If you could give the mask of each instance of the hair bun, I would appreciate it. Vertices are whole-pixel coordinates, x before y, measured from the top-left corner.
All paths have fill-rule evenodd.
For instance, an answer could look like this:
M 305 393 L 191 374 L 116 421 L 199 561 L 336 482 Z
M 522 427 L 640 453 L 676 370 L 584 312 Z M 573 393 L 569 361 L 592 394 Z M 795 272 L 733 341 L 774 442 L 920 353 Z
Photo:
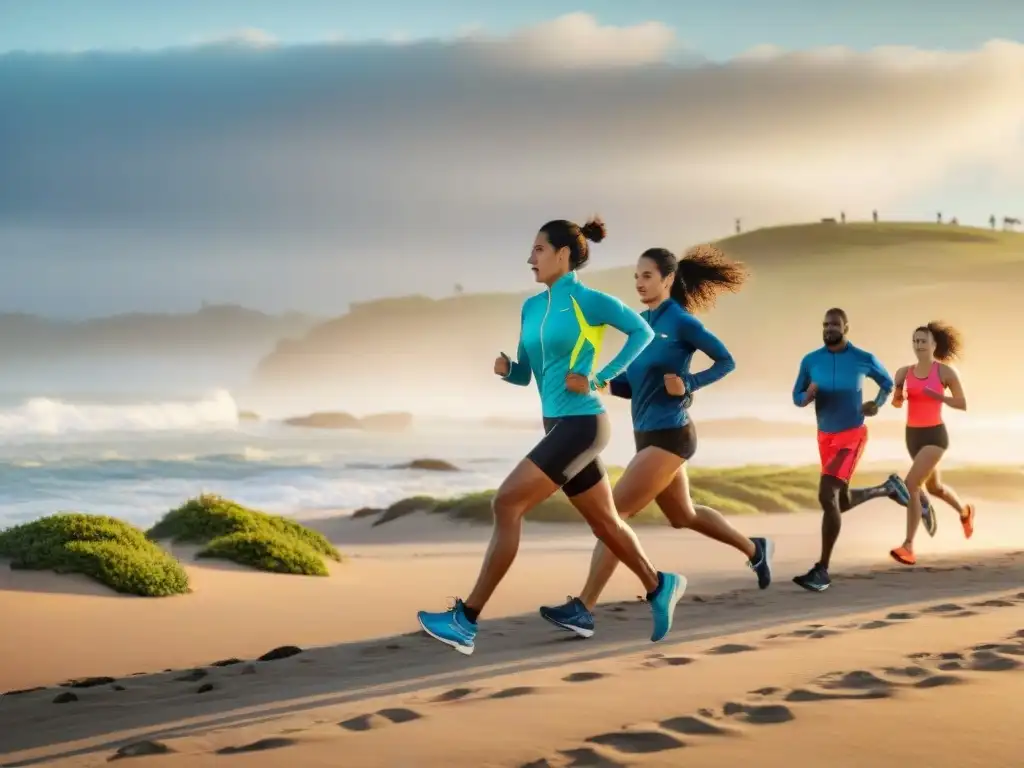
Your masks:
M 598 216 L 590 220 L 580 227 L 580 231 L 584 238 L 590 242 L 599 243 L 607 236 L 607 228 L 603 221 Z

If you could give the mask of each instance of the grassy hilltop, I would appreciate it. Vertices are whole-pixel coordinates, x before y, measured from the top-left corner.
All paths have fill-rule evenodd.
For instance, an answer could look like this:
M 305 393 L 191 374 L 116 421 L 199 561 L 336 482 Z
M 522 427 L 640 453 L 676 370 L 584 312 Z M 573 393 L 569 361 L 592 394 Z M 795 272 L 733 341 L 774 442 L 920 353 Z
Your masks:
M 827 307 L 841 305 L 850 315 L 853 341 L 876 352 L 891 370 L 909 361 L 909 340 L 914 325 L 939 318 L 955 323 L 966 333 L 969 349 L 960 369 L 970 376 L 973 402 L 988 405 L 1017 405 L 1019 398 L 1000 383 L 1001 352 L 1016 342 L 1016 330 L 1005 321 L 1019 312 L 1020 290 L 1024 285 L 1024 235 L 967 227 L 918 223 L 801 224 L 757 230 L 721 240 L 716 245 L 751 268 L 753 278 L 741 294 L 724 296 L 705 320 L 737 356 L 738 370 L 716 387 L 745 390 L 771 388 L 788 392 L 800 356 L 820 343 L 820 319 Z M 498 350 L 515 351 L 521 301 L 537 289 L 530 289 L 516 294 L 470 294 L 435 300 L 420 295 L 356 304 L 349 313 L 316 326 L 304 338 L 283 343 L 261 362 L 254 376 L 257 389 L 321 392 L 378 391 L 384 378 L 408 374 L 408 350 L 415 350 L 417 381 L 444 380 L 447 386 L 463 386 L 468 397 L 490 378 L 490 362 Z M 630 267 L 582 272 L 585 282 L 637 306 Z M 603 357 L 613 354 L 618 345 L 611 332 Z
M 820 472 L 817 466 L 792 467 L 746 465 L 726 468 L 708 468 L 694 467 L 689 470 L 691 493 L 695 503 L 710 506 L 727 515 L 795 513 L 819 508 L 817 490 Z M 450 519 L 481 525 L 491 525 L 493 520 L 491 505 L 495 489 L 445 498 L 418 496 L 400 500 L 385 509 L 362 509 L 355 513 L 356 518 L 372 518 L 374 526 L 386 524 L 411 514 L 422 513 L 442 515 Z M 944 470 L 944 478 L 967 498 L 1019 502 L 1024 496 L 1024 472 L 1018 467 L 988 467 L 979 465 Z M 567 523 L 585 524 L 583 519 L 563 494 L 559 492 L 530 512 L 527 519 L 532 522 Z M 631 524 L 666 524 L 666 520 L 653 502 L 631 520 Z M 867 469 L 858 472 L 854 480 L 855 487 L 873 485 L 884 480 L 887 471 Z M 614 486 L 623 472 L 622 468 L 610 467 L 609 478 Z M 902 520 L 903 513 L 894 506 L 894 514 Z

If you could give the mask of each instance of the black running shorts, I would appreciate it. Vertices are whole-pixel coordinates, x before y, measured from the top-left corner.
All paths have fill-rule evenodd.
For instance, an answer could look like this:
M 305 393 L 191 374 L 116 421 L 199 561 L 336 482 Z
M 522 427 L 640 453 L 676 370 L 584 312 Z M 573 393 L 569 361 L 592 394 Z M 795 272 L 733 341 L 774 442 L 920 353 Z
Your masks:
M 944 450 L 949 448 L 949 438 L 945 424 L 940 424 L 928 427 L 906 427 L 906 445 L 911 458 L 915 458 L 924 447 L 931 446 L 939 447 Z
M 611 432 L 609 420 L 606 414 L 573 416 L 543 420 L 546 435 L 526 456 L 570 497 L 578 495 L 592 488 L 604 478 L 606 471 L 599 455 L 609 443 Z
M 634 436 L 637 453 L 649 447 L 655 447 L 676 455 L 686 462 L 695 455 L 697 444 L 697 436 L 694 423 L 691 419 L 683 427 L 644 431 L 635 431 Z

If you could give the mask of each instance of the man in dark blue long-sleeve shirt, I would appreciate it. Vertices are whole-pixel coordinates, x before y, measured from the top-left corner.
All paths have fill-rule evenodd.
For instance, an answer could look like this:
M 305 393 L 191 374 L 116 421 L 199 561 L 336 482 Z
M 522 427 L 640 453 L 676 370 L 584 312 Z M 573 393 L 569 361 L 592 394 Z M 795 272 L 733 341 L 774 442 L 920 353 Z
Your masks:
M 823 512 L 821 558 L 807 573 L 794 578 L 795 584 L 812 591 L 823 591 L 830 586 L 829 568 L 831 556 L 842 526 L 842 513 L 869 499 L 890 496 L 900 499 L 909 499 L 907 488 L 898 476 L 892 475 L 882 484 L 869 488 L 850 490 L 849 484 L 866 445 L 868 436 L 865 418 L 875 415 L 893 390 L 893 380 L 876 356 L 851 344 L 847 339 L 848 321 L 844 311 L 834 307 L 826 313 L 823 324 L 823 346 L 809 353 L 802 359 L 793 391 L 793 403 L 800 408 L 815 403 L 821 471 L 819 499 Z M 872 379 L 880 388 L 874 400 L 864 402 L 863 383 L 865 377 Z

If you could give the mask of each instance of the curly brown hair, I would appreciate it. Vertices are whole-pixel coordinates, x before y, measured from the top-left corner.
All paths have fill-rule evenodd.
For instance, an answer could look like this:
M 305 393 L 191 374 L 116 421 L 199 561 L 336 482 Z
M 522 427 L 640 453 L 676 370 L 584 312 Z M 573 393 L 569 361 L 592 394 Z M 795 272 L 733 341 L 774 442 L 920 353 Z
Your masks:
M 939 362 L 949 362 L 958 358 L 963 350 L 963 338 L 961 332 L 952 326 L 941 321 L 933 321 L 915 329 L 915 333 L 919 331 L 926 331 L 932 336 L 936 346 L 934 356 Z

